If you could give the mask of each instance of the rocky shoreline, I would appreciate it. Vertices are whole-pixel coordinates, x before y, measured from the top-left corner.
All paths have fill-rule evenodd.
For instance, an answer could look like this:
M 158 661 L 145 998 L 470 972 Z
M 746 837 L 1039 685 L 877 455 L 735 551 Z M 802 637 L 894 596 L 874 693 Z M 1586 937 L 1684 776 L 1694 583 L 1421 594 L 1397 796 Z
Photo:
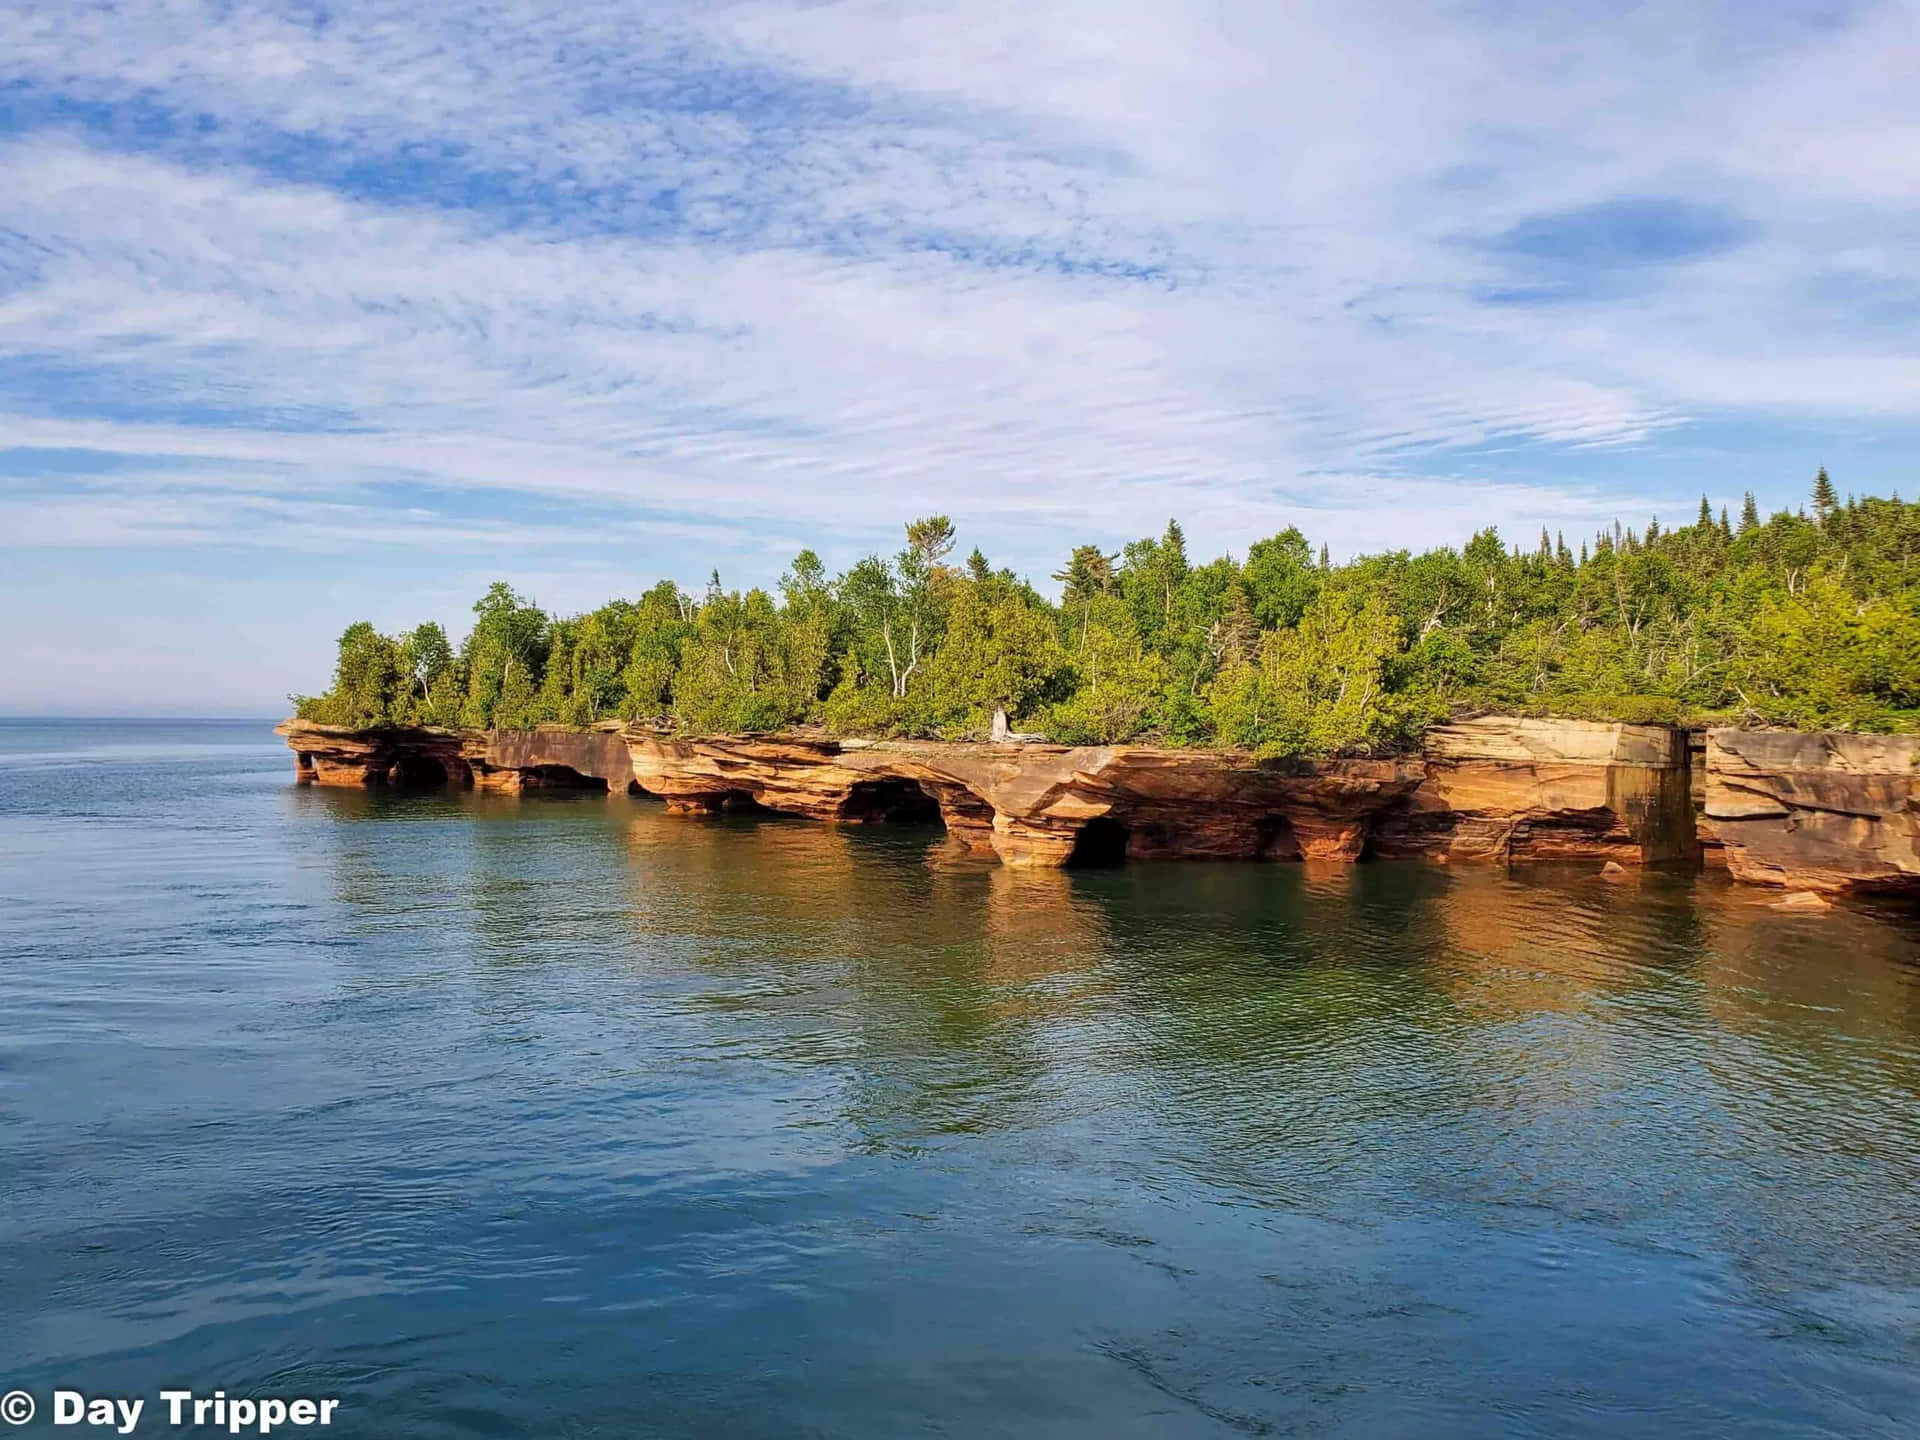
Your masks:
M 1811 892 L 1920 892 L 1920 738 L 1715 730 L 1700 737 L 1677 727 L 1486 717 L 1429 730 L 1420 754 L 1396 758 L 1267 763 L 1242 754 L 1132 746 L 1083 747 L 845 739 L 809 734 L 685 739 L 638 726 L 520 731 L 354 730 L 289 720 L 277 728 L 296 755 L 299 783 L 353 787 L 391 783 L 516 793 L 550 786 L 656 796 L 682 814 L 757 809 L 830 821 L 940 820 L 954 842 L 1020 867 L 1182 858 L 1338 861 L 1422 857 L 1445 863 L 1585 859 L 1620 865 L 1721 865 L 1737 880 Z

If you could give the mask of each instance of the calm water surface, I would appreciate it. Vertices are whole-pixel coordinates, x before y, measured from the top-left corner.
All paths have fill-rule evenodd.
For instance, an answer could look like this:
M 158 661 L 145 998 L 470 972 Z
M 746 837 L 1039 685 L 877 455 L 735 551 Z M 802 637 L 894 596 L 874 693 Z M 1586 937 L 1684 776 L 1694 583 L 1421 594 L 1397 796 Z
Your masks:
M 1793 915 L 1715 883 L 1659 877 L 1615 888 L 1583 872 L 1174 865 L 1045 876 L 941 859 L 938 832 L 671 818 L 649 801 L 298 792 L 288 754 L 261 724 L 13 723 L 0 725 L 0 1380 L 46 1401 L 54 1385 L 150 1398 L 160 1387 L 342 1397 L 334 1434 L 377 1436 L 1914 1436 L 1920 1417 L 1920 928 L 1900 914 Z

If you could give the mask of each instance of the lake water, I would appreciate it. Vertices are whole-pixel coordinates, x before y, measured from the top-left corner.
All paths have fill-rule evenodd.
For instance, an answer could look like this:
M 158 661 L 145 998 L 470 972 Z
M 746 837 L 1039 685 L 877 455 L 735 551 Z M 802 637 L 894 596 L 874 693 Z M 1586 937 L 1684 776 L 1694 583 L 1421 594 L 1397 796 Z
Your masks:
M 290 756 L 262 723 L 0 723 L 0 1387 L 37 1395 L 44 1434 L 53 1387 L 150 1399 L 137 1434 L 169 1434 L 157 1390 L 340 1397 L 330 1432 L 358 1436 L 1914 1436 L 1920 1423 L 1920 926 L 1901 912 L 1786 913 L 1720 882 L 1659 875 L 1619 886 L 1574 869 L 1178 865 L 1040 875 L 945 859 L 937 831 L 670 817 L 650 801 L 575 795 L 500 798 L 295 790 Z

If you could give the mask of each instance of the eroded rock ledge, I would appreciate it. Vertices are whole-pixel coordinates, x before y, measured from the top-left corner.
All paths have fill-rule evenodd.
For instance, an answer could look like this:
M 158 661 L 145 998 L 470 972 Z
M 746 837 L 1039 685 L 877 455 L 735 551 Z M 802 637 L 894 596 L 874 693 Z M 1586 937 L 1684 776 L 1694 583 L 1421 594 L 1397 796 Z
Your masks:
M 1083 747 L 846 740 L 814 735 L 688 739 L 636 727 L 570 731 L 345 730 L 292 720 L 278 728 L 296 754 L 301 783 L 457 785 L 500 791 L 564 785 L 656 795 L 680 813 L 752 808 L 841 822 L 939 818 L 955 841 L 996 855 L 1010 866 L 1162 858 L 1355 860 L 1364 857 L 1427 856 L 1448 861 L 1590 858 L 1629 865 L 1692 860 L 1696 854 L 1686 732 L 1670 728 L 1494 717 L 1434 729 L 1421 755 L 1397 759 L 1278 763 L 1236 754 L 1133 746 Z
M 1920 894 L 1920 737 L 1716 730 L 1707 734 L 1702 835 L 1722 849 L 1728 870 L 1738 879 L 1800 890 Z

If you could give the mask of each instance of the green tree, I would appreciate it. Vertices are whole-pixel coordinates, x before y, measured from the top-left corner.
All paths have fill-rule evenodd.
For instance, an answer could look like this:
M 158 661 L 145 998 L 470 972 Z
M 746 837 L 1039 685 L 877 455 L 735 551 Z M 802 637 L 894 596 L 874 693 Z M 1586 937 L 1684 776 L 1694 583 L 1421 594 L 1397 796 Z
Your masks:
M 1052 573 L 1051 578 L 1063 585 L 1063 605 L 1080 610 L 1081 627 L 1080 648 L 1085 648 L 1095 602 L 1113 591 L 1115 576 L 1113 565 L 1118 556 L 1104 553 L 1096 544 L 1076 546 L 1063 570 Z
M 1838 505 L 1837 494 L 1824 466 L 1818 470 L 1812 489 L 1812 501 L 1817 522 L 1824 526 Z
M 1095 623 L 1074 658 L 1070 696 L 1049 710 L 1044 727 L 1050 739 L 1069 744 L 1113 744 L 1136 738 L 1149 726 L 1167 681 L 1167 661 L 1146 649 L 1131 630 L 1116 631 Z
M 706 732 L 756 731 L 817 722 L 847 734 L 980 734 L 998 707 L 1061 739 L 1243 745 L 1278 754 L 1369 754 L 1412 742 L 1420 726 L 1459 712 L 1514 709 L 1600 718 L 1920 730 L 1920 505 L 1868 495 L 1839 502 L 1829 480 L 1807 514 L 1762 515 L 1747 492 L 1737 532 L 1703 502 L 1696 523 L 1677 530 L 1609 528 L 1575 550 L 1547 530 L 1524 553 L 1485 528 L 1462 545 L 1320 563 L 1297 529 L 1257 542 L 1243 565 L 1226 556 L 1195 565 L 1178 525 L 1126 545 L 1120 558 L 1083 544 L 1058 574 L 1064 596 L 1056 607 L 1010 570 L 995 571 L 977 549 L 956 569 L 952 523 L 939 515 L 913 521 L 895 558 L 869 557 L 834 577 L 812 550 L 797 555 L 777 591 L 728 592 L 714 573 L 700 602 L 669 581 L 582 615 L 551 617 L 502 582 L 487 590 L 457 651 L 439 625 L 422 624 L 395 639 L 360 621 L 341 634 L 331 688 L 294 702 L 304 718 L 353 726 L 440 724 L 503 727 L 622 718 Z
M 1290 527 L 1274 537 L 1254 543 L 1243 568 L 1243 581 L 1258 621 L 1263 628 L 1286 627 L 1296 624 L 1321 584 L 1307 540 L 1298 529 Z
M 303 718 L 349 727 L 374 727 L 409 723 L 413 717 L 410 667 L 404 644 L 378 633 L 370 622 L 360 621 L 348 626 L 339 638 L 333 688 L 318 699 L 298 702 L 298 709 Z
M 461 659 L 469 680 L 460 721 L 469 726 L 518 728 L 531 723 L 535 697 L 544 673 L 550 622 L 545 613 L 512 590 L 505 582 L 495 582 L 474 608 L 475 623 L 463 645 Z
M 1015 593 L 992 596 L 983 585 L 972 583 L 962 586 L 954 597 L 942 645 L 929 664 L 926 689 L 930 698 L 924 709 L 929 730 L 952 737 L 985 731 L 996 708 L 1005 710 L 1017 720 L 1031 713 L 1059 683 L 1066 660 L 1057 643 L 1051 617 L 1029 597 Z

